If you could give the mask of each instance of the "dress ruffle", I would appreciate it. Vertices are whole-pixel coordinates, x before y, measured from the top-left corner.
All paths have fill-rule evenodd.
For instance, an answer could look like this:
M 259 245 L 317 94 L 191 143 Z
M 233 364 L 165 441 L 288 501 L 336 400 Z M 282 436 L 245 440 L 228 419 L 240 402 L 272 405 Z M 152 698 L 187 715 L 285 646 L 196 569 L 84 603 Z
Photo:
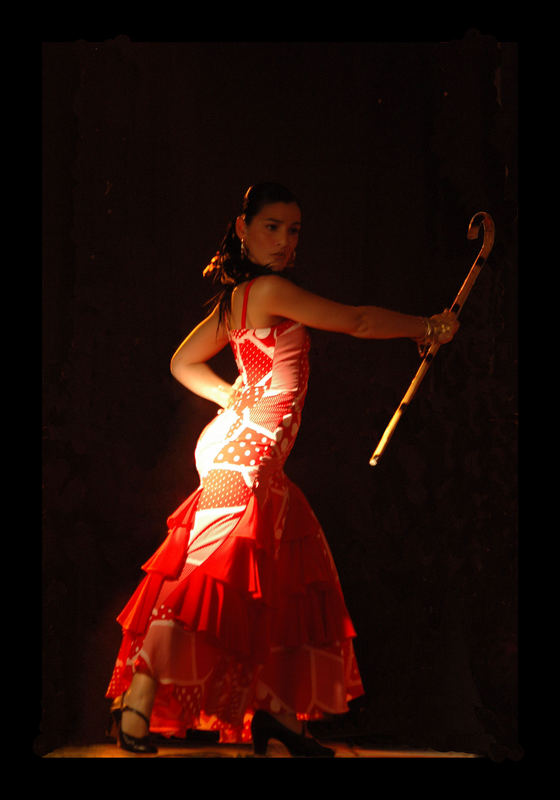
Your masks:
M 314 719 L 329 713 L 345 713 L 349 699 L 363 693 L 352 646 L 356 632 L 347 611 L 334 563 L 318 521 L 298 487 L 289 481 L 289 500 L 282 541 L 278 548 L 257 535 L 263 522 L 256 497 L 252 499 L 224 542 L 201 565 L 190 569 L 184 565 L 188 550 L 186 533 L 195 516 L 198 490 L 169 519 L 175 526 L 152 558 L 144 564 L 145 577 L 118 618 L 125 635 L 107 696 L 115 697 L 125 692 L 136 670 L 147 672 L 161 683 L 150 729 L 170 735 L 183 735 L 189 727 L 211 726 L 221 730 L 222 741 L 248 741 L 250 717 L 257 707 L 271 711 L 294 710 L 301 718 Z M 242 694 L 246 703 L 240 706 L 233 701 Z
M 192 526 L 200 489 L 192 494 L 168 520 L 174 526 L 158 550 L 142 567 L 147 574 L 117 619 L 124 630 L 137 636 L 144 635 L 155 614 L 165 613 L 188 630 L 206 634 L 214 643 L 243 658 L 261 663 L 271 647 L 281 645 L 291 647 L 304 645 L 321 646 L 354 637 L 356 633 L 346 608 L 337 573 L 320 525 L 299 488 L 289 481 L 289 499 L 283 539 L 276 554 L 272 543 L 258 534 L 263 526 L 258 501 L 254 495 L 227 537 L 201 565 L 194 567 L 188 565 L 188 532 Z

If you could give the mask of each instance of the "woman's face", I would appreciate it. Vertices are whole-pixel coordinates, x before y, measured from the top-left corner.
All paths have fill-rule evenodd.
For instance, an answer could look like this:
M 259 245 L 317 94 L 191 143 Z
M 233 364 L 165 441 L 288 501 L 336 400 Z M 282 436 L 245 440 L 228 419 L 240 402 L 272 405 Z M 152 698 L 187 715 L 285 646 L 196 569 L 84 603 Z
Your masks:
M 298 242 L 301 225 L 301 212 L 297 203 L 287 203 L 279 202 L 265 205 L 247 226 L 243 217 L 238 217 L 236 224 L 236 233 L 245 244 L 248 254 L 249 260 L 262 266 L 268 265 L 273 271 L 282 271 L 289 265 Z

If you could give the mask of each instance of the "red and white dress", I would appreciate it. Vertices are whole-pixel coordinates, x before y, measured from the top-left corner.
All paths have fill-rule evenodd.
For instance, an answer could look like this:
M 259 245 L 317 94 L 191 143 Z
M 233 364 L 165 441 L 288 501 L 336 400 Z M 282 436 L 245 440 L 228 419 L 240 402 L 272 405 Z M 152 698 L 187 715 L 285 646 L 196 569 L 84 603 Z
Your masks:
M 122 642 L 106 697 L 118 698 L 129 686 L 135 671 L 147 672 L 159 682 L 149 729 L 165 735 L 184 736 L 189 728 L 219 729 L 221 742 L 250 741 L 250 722 L 255 709 L 296 712 L 299 718 L 309 720 L 348 711 L 348 701 L 364 693 L 353 649 L 354 628 L 344 601 L 337 571 L 321 526 L 300 489 L 283 472 L 298 431 L 307 388 L 309 337 L 303 325 L 288 320 L 266 329 L 244 328 L 249 284 L 245 293 L 241 328 L 230 332 L 230 342 L 242 379 L 242 389 L 233 407 L 219 412 L 198 439 L 195 455 L 201 485 L 168 517 L 168 537 L 142 568 L 146 575 L 117 619 L 123 630 Z

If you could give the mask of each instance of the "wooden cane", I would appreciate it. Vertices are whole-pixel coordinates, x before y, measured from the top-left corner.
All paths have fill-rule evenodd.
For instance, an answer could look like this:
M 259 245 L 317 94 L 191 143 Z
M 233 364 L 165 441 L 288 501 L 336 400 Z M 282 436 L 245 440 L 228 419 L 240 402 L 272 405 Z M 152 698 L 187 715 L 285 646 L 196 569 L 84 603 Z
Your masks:
M 495 228 L 492 217 L 486 212 L 479 212 L 472 217 L 468 227 L 467 238 L 471 240 L 478 238 L 481 223 L 484 231 L 483 243 L 478 255 L 459 291 L 451 308 L 452 313 L 459 315 L 474 284 L 482 268 L 486 262 L 494 244 Z M 371 458 L 369 463 L 373 466 L 377 465 L 403 414 L 411 402 L 436 355 L 441 345 L 437 343 L 433 343 L 425 354 L 418 370 L 381 438 L 378 445 Z

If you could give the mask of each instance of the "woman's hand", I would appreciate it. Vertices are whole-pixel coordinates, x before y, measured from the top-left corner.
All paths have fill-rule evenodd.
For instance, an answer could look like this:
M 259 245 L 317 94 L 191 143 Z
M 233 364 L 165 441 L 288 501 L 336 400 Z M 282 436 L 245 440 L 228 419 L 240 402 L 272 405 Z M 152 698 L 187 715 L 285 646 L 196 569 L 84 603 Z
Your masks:
M 227 409 L 233 406 L 236 402 L 240 395 L 242 391 L 243 383 L 243 379 L 240 374 L 231 387 L 228 400 L 224 408 Z
M 449 343 L 453 339 L 459 328 L 460 324 L 455 313 L 445 308 L 443 313 L 434 315 L 430 317 L 430 321 L 433 327 L 435 340 L 438 344 L 444 344 Z
M 423 336 L 415 339 L 422 358 L 433 344 L 445 344 L 451 342 L 458 330 L 460 325 L 455 313 L 447 309 L 440 313 L 424 319 L 425 325 L 425 332 Z

